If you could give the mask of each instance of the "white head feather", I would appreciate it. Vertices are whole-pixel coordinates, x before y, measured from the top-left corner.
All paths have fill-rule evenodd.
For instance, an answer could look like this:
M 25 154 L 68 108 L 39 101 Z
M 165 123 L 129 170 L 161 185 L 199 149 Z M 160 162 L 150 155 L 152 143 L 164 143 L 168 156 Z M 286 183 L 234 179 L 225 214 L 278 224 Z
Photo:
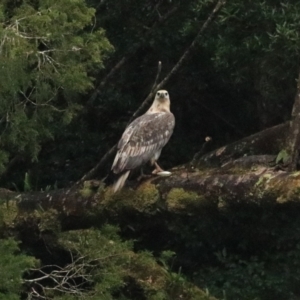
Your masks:
M 165 90 L 159 90 L 157 92 L 153 103 L 149 109 L 146 113 L 149 114 L 149 113 L 166 112 L 170 112 L 170 100 L 169 93 Z

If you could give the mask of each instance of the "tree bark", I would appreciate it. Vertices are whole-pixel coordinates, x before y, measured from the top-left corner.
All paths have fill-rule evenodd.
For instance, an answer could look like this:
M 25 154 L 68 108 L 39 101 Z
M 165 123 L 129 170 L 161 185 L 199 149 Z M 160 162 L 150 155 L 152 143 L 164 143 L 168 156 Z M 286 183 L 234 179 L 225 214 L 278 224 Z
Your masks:
M 84 188 L 79 190 L 61 190 L 49 192 L 26 193 L 22 194 L 11 193 L 9 197 L 17 199 L 17 205 L 19 212 L 31 212 L 38 209 L 46 210 L 53 209 L 66 218 L 75 216 L 82 217 L 93 214 L 107 214 L 107 207 L 112 215 L 119 214 L 125 210 L 152 215 L 156 213 L 158 208 L 160 212 L 181 212 L 187 214 L 194 214 L 195 208 L 200 209 L 204 206 L 210 206 L 221 207 L 239 202 L 246 205 L 250 202 L 262 203 L 266 202 L 281 203 L 291 201 L 298 201 L 298 191 L 300 184 L 300 174 L 283 171 L 278 171 L 262 166 L 257 166 L 251 170 L 235 169 L 227 170 L 223 174 L 222 169 L 217 171 L 211 170 L 189 172 L 185 169 L 174 170 L 171 177 L 154 177 L 145 181 L 136 187 L 125 187 L 123 191 L 117 194 L 112 193 L 111 187 L 103 188 L 93 191 L 88 181 Z
M 297 162 L 299 157 L 300 141 L 300 70 L 299 72 L 297 84 L 297 90 L 293 107 L 291 116 L 290 131 L 288 136 L 287 149 L 287 153 L 289 156 L 289 165 L 288 167 L 289 171 L 295 171 L 297 168 Z
M 219 167 L 226 163 L 227 163 L 241 157 L 252 155 L 276 155 L 285 147 L 286 143 L 286 137 L 289 133 L 290 123 L 286 122 L 270 128 L 264 130 L 244 138 L 238 141 L 225 146 L 211 152 L 207 154 L 203 155 L 197 153 L 194 157 L 191 163 L 193 167 L 199 168 L 212 167 Z

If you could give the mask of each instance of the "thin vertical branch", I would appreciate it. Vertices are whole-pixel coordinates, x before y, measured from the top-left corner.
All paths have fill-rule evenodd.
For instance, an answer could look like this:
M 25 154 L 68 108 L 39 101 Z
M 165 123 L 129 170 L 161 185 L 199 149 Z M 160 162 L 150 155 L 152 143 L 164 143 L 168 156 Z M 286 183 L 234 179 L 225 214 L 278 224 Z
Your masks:
M 299 71 L 297 83 L 297 90 L 293 107 L 291 117 L 290 130 L 288 138 L 287 146 L 288 150 L 288 155 L 290 156 L 289 161 L 288 170 L 291 171 L 295 171 L 297 168 L 297 164 L 299 156 L 300 142 L 300 69 Z

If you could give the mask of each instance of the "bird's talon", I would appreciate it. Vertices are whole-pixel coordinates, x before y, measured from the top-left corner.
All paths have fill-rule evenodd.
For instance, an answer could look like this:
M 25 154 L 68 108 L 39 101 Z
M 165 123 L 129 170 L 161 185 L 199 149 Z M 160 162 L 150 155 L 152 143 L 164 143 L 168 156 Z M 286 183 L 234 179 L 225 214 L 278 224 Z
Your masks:
M 161 172 L 164 172 L 164 170 L 160 169 L 154 169 L 152 172 L 152 174 L 156 175 Z

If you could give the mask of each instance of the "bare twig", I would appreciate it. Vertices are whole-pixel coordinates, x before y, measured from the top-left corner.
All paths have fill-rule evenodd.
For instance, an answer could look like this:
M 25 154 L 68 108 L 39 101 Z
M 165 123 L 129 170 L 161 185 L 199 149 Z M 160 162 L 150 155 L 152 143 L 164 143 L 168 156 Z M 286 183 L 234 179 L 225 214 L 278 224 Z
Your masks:
M 161 72 L 162 66 L 161 61 L 159 61 L 158 64 L 158 68 L 155 80 L 153 85 L 151 89 L 151 92 L 154 93 L 156 89 L 157 83 Z
M 29 294 L 27 299 L 47 299 L 47 291 L 53 291 L 80 296 L 84 291 L 82 286 L 88 282 L 92 282 L 91 275 L 89 274 L 91 269 L 98 267 L 90 261 L 86 260 L 86 257 L 81 256 L 75 260 L 72 259 L 71 263 L 64 267 L 61 267 L 57 265 L 49 265 L 42 267 L 38 269 L 32 269 L 32 271 L 38 274 L 35 278 L 31 279 L 24 280 L 31 285 L 31 291 Z M 44 284 L 46 279 L 47 284 L 48 285 Z M 50 272 L 47 270 L 51 270 Z
M 60 112 L 64 112 L 67 110 L 63 109 L 59 109 L 54 106 L 50 104 L 49 103 L 55 98 L 56 94 L 60 87 L 56 89 L 56 93 L 53 94 L 53 98 L 52 96 L 49 100 L 44 103 L 37 103 L 30 99 L 31 94 L 32 94 L 35 89 L 35 88 L 32 89 L 29 96 L 27 97 L 24 92 L 20 90 L 19 92 L 21 93 L 26 100 L 25 104 L 24 102 L 18 103 L 25 106 L 27 102 L 31 103 L 33 106 L 40 107 L 45 107 L 45 106 L 49 107 L 55 111 Z
M 120 255 L 121 254 L 114 254 L 103 256 L 96 258 L 91 258 L 84 256 L 80 256 L 74 260 L 71 252 L 71 263 L 63 267 L 56 265 L 47 265 L 40 268 L 35 268 L 30 270 L 36 274 L 34 278 L 25 280 L 26 283 L 30 284 L 31 290 L 26 300 L 37 299 L 47 299 L 47 292 L 55 292 L 72 295 L 80 297 L 87 291 L 84 287 L 87 283 L 93 283 L 91 272 L 99 269 L 99 262 L 107 260 Z

